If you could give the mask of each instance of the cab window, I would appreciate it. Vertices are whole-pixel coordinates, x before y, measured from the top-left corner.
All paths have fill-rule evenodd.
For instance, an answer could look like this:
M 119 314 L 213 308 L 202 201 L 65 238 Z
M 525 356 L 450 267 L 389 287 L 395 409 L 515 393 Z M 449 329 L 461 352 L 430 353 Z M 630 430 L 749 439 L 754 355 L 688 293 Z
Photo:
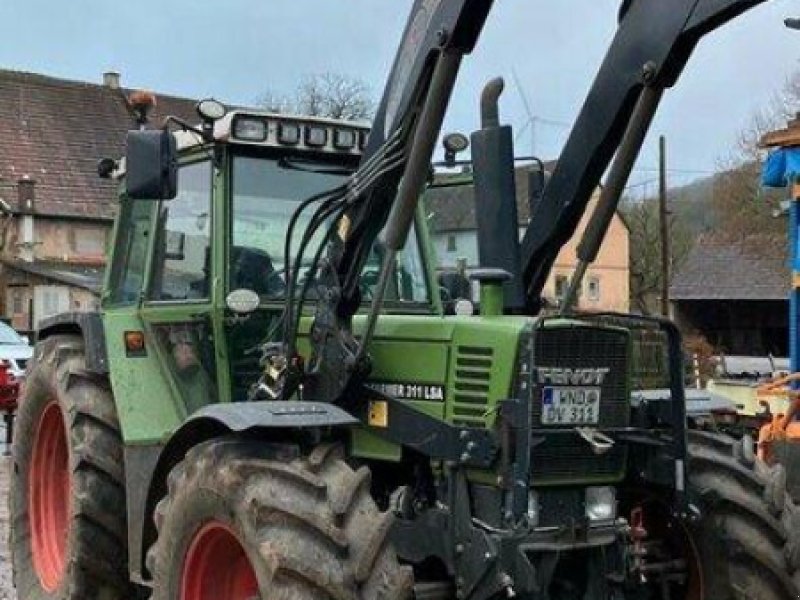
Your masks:
M 211 241 L 212 224 L 211 205 L 212 190 L 210 161 L 206 161 L 182 166 L 178 176 L 178 193 L 175 199 L 161 203 L 158 211 L 159 235 L 156 241 L 150 299 L 158 301 L 180 301 L 208 299 L 210 295 Z
M 140 298 L 144 283 L 147 254 L 151 237 L 153 203 L 145 200 L 123 200 L 115 245 L 112 270 L 110 281 L 110 294 L 109 301 L 111 305 L 124 306 L 136 304 Z
M 331 165 L 304 162 L 298 166 L 272 159 L 245 157 L 235 157 L 233 171 L 233 199 L 229 287 L 233 289 L 244 288 L 253 290 L 267 299 L 281 299 L 285 297 L 285 238 L 292 215 L 302 201 L 343 184 L 347 178 L 346 174 L 336 173 Z M 416 234 L 412 229 L 406 248 L 399 256 L 387 296 L 387 302 L 427 302 L 429 297 L 424 267 Z M 362 297 L 369 299 L 377 282 L 381 263 L 385 252 L 382 244 L 378 241 L 371 252 L 362 277 Z M 301 287 L 313 265 L 313 259 L 328 229 L 329 223 L 319 228 L 303 256 L 299 283 Z M 301 240 L 314 211 L 313 207 L 302 213 L 295 227 L 291 248 L 292 254 L 296 255 Z M 311 295 L 315 292 L 311 285 Z

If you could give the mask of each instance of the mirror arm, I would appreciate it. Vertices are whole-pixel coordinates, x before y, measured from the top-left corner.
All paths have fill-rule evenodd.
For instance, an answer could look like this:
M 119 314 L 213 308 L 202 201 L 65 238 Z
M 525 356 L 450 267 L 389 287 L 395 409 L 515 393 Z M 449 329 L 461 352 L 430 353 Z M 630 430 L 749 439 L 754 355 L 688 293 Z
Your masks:
M 167 129 L 172 122 L 181 129 L 195 134 L 205 143 L 214 143 L 213 129 L 213 125 L 209 127 L 199 128 L 191 125 L 182 119 L 173 115 L 170 115 L 164 118 L 164 127 Z M 215 168 L 222 168 L 222 158 L 219 152 L 215 150 L 213 151 L 208 151 L 207 154 Z
M 213 130 L 201 129 L 191 125 L 182 119 L 173 115 L 170 115 L 164 118 L 164 127 L 168 127 L 171 122 L 177 125 L 182 129 L 196 134 L 205 142 L 214 142 L 213 134 Z

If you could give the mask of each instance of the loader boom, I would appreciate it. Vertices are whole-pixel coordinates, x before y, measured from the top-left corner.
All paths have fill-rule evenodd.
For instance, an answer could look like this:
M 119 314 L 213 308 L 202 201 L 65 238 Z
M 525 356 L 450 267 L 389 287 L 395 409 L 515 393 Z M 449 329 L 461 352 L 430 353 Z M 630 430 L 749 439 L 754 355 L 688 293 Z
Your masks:
M 554 262 L 562 246 L 571 238 L 592 194 L 621 144 L 636 111 L 637 102 L 646 92 L 654 101 L 646 102 L 647 112 L 638 116 L 648 126 L 659 104 L 661 92 L 675 85 L 700 38 L 765 0 L 632 0 L 623 5 L 618 30 L 557 163 L 555 170 L 533 215 L 522 245 L 523 282 L 527 292 L 528 310 L 537 313 L 541 303 L 541 293 Z M 616 171 L 627 178 L 644 141 L 644 135 L 639 135 L 634 146 L 626 153 Z M 579 259 L 591 262 L 594 258 L 591 248 L 586 247 Z M 611 203 L 616 206 L 622 186 L 614 186 L 619 188 Z
M 402 247 L 419 197 L 423 190 L 432 154 L 463 56 L 473 50 L 492 5 L 492 0 L 416 0 L 379 108 L 365 155 L 344 196 L 324 214 L 337 216 L 329 237 L 331 243 L 321 269 L 322 284 L 328 291 L 317 305 L 312 337 L 315 341 L 309 369 L 288 377 L 295 382 L 306 379 L 306 389 L 317 399 L 337 400 L 353 380 L 361 379 L 370 370 L 366 352 L 381 307 L 384 287 L 391 261 Z M 609 187 L 594 224 L 595 238 L 601 240 L 665 89 L 675 84 L 700 38 L 765 0 L 630 0 L 621 4 L 619 28 L 534 214 L 522 244 L 522 281 L 528 314 L 539 312 L 541 292 L 560 248 L 571 238 L 592 194 L 616 153 L 617 160 Z M 383 230 L 387 252 L 365 334 L 359 341 L 352 335 L 351 320 L 360 305 L 359 283 L 366 256 Z M 580 259 L 585 263 L 593 261 L 596 243 L 582 244 Z M 290 355 L 294 354 L 295 329 L 286 335 Z M 297 385 L 288 385 L 283 391 L 292 394 Z

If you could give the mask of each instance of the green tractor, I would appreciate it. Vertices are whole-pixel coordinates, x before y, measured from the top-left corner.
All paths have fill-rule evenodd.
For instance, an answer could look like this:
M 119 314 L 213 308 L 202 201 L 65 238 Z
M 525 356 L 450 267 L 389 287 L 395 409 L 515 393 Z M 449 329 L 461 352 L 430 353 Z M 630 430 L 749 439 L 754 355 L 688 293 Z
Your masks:
M 544 314 L 539 310 L 542 282 L 616 150 L 620 148 L 583 251 L 587 261 L 602 235 L 664 88 L 672 86 L 699 37 L 759 2 L 629 0 L 620 13 L 620 29 L 521 246 L 517 241 L 510 128 L 499 126 L 497 82 L 483 94 L 483 127 L 472 136 L 482 260 L 479 314 L 450 314 L 443 306 L 421 198 L 429 176 L 431 157 L 462 56 L 472 50 L 492 2 L 417 0 L 383 101 L 372 128 L 323 119 L 227 110 L 212 101 L 198 105 L 202 125 L 130 132 L 125 161 L 104 167 L 120 179 L 120 200 L 100 314 L 62 314 L 43 325 L 18 416 L 11 495 L 11 547 L 17 592 L 25 600 L 131 599 L 186 600 L 442 598 L 617 599 L 790 599 L 800 594 L 800 517 L 785 491 L 785 473 L 757 462 L 749 444 L 687 427 L 680 337 L 670 322 L 619 315 Z M 663 359 L 669 364 L 668 393 L 654 400 L 632 399 L 648 365 Z

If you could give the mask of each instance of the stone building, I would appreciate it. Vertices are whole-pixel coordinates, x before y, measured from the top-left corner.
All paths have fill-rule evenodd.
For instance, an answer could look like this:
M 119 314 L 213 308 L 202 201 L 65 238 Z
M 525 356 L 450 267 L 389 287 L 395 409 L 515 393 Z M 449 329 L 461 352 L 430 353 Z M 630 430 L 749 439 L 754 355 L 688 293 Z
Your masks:
M 131 91 L 122 87 L 118 73 L 104 73 L 102 84 L 68 81 L 37 74 L 0 70 L 0 281 L 3 291 L 0 295 L 0 314 L 21 331 L 32 331 L 43 318 L 59 312 L 90 310 L 98 306 L 106 255 L 115 208 L 115 183 L 97 177 L 97 163 L 103 157 L 117 158 L 123 155 L 126 131 L 137 126 L 133 107 L 129 101 Z M 157 104 L 150 117 L 150 123 L 160 124 L 164 116 L 172 114 L 195 122 L 194 100 L 158 95 Z

